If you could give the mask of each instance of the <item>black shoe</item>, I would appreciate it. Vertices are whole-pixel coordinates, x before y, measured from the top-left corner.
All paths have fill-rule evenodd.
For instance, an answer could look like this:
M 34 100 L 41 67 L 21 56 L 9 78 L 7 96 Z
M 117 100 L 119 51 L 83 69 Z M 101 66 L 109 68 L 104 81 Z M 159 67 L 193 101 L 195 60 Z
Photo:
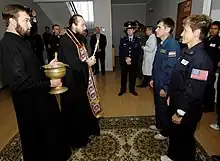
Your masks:
M 211 157 L 212 161 L 220 161 L 220 155 L 214 155 L 212 156 Z
M 134 91 L 135 92 L 129 92 L 135 96 L 138 96 L 138 93 Z
M 124 93 L 125 92 L 120 92 L 119 91 L 118 96 L 122 96 Z

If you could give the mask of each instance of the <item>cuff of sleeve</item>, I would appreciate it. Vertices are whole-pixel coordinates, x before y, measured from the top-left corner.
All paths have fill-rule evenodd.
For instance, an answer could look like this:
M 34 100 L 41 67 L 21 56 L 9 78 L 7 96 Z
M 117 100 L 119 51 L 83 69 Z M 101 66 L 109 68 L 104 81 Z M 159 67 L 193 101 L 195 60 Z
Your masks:
M 183 116 L 184 116 L 186 112 L 180 109 L 178 109 L 177 112 L 178 115 Z
M 33 22 L 35 22 L 36 24 L 37 20 L 36 17 L 33 17 Z

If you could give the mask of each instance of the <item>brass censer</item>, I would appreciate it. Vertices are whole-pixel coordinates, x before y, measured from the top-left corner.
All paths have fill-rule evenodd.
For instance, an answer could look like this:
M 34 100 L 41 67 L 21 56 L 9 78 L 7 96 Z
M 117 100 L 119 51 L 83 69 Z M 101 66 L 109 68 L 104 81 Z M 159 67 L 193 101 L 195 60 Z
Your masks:
M 43 66 L 46 77 L 52 80 L 55 79 L 59 79 L 63 78 L 66 74 L 66 68 L 70 66 L 61 62 L 59 62 L 54 65 L 52 65 L 48 64 Z M 65 92 L 69 89 L 67 87 L 59 86 L 57 87 L 55 87 L 51 88 L 50 92 L 48 93 L 53 94 L 60 94 Z M 57 53 L 55 53 L 55 59 L 57 59 Z

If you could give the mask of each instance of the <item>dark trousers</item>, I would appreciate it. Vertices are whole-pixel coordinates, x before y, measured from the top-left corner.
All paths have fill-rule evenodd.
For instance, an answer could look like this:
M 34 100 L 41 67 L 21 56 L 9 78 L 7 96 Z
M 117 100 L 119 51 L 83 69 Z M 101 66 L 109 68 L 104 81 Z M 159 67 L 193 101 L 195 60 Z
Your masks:
M 129 91 L 131 92 L 135 92 L 135 87 L 137 74 L 137 70 L 138 68 L 134 65 L 124 65 L 122 66 L 121 67 L 121 89 L 120 91 L 124 93 L 126 92 L 127 81 L 127 77 L 129 74 Z
M 214 111 L 215 103 L 215 91 L 214 84 L 216 80 L 216 76 L 214 74 L 213 79 L 211 83 L 207 85 L 205 92 L 204 103 L 204 112 L 212 112 Z
M 138 71 L 137 71 L 139 79 L 141 79 L 143 76 L 142 68 L 143 58 L 144 53 L 142 49 L 141 52 L 138 62 Z
M 161 130 L 160 131 L 161 135 L 166 136 L 168 136 L 169 120 L 168 108 L 167 103 L 167 97 L 161 97 L 159 94 L 159 90 L 154 90 L 154 99 L 155 109 L 156 125 L 157 128 Z
M 148 86 L 151 79 L 151 76 L 143 75 L 143 79 L 141 85 L 144 86 Z
M 104 74 L 105 74 L 105 56 L 96 56 L 96 64 L 93 66 L 95 66 L 94 69 L 95 67 L 94 71 L 95 69 L 94 73 L 97 74 L 99 73 L 99 62 L 100 60 L 101 68 L 101 73 Z
M 48 49 L 47 54 L 48 64 L 55 58 L 54 55 L 55 57 L 54 53 L 49 50 Z
M 196 147 L 194 135 L 198 122 L 201 120 L 203 111 L 202 110 L 202 106 L 200 107 L 191 107 L 197 109 L 193 112 L 186 113 L 182 120 L 180 124 L 174 124 L 172 121 L 172 117 L 178 108 L 176 108 L 171 106 L 169 108 L 174 109 L 170 114 L 169 118 L 170 123 L 169 132 L 169 138 L 168 157 L 171 159 L 175 161 L 195 161 L 196 151 Z
M 217 87 L 217 101 L 216 106 L 217 120 L 218 125 L 220 126 L 220 76 L 218 76 Z

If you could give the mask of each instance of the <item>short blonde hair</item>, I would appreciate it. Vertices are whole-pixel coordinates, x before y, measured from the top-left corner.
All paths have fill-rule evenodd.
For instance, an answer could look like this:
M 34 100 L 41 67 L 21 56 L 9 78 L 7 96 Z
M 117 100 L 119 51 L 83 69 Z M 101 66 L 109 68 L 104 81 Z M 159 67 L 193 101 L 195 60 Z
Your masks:
M 194 31 L 198 29 L 201 31 L 200 34 L 200 40 L 204 40 L 204 39 L 207 35 L 209 31 L 210 25 L 211 27 L 212 19 L 208 16 L 203 14 L 201 15 L 192 15 L 188 17 L 186 17 L 183 22 L 184 27 L 185 25 L 189 25 L 191 27 L 192 31 Z

